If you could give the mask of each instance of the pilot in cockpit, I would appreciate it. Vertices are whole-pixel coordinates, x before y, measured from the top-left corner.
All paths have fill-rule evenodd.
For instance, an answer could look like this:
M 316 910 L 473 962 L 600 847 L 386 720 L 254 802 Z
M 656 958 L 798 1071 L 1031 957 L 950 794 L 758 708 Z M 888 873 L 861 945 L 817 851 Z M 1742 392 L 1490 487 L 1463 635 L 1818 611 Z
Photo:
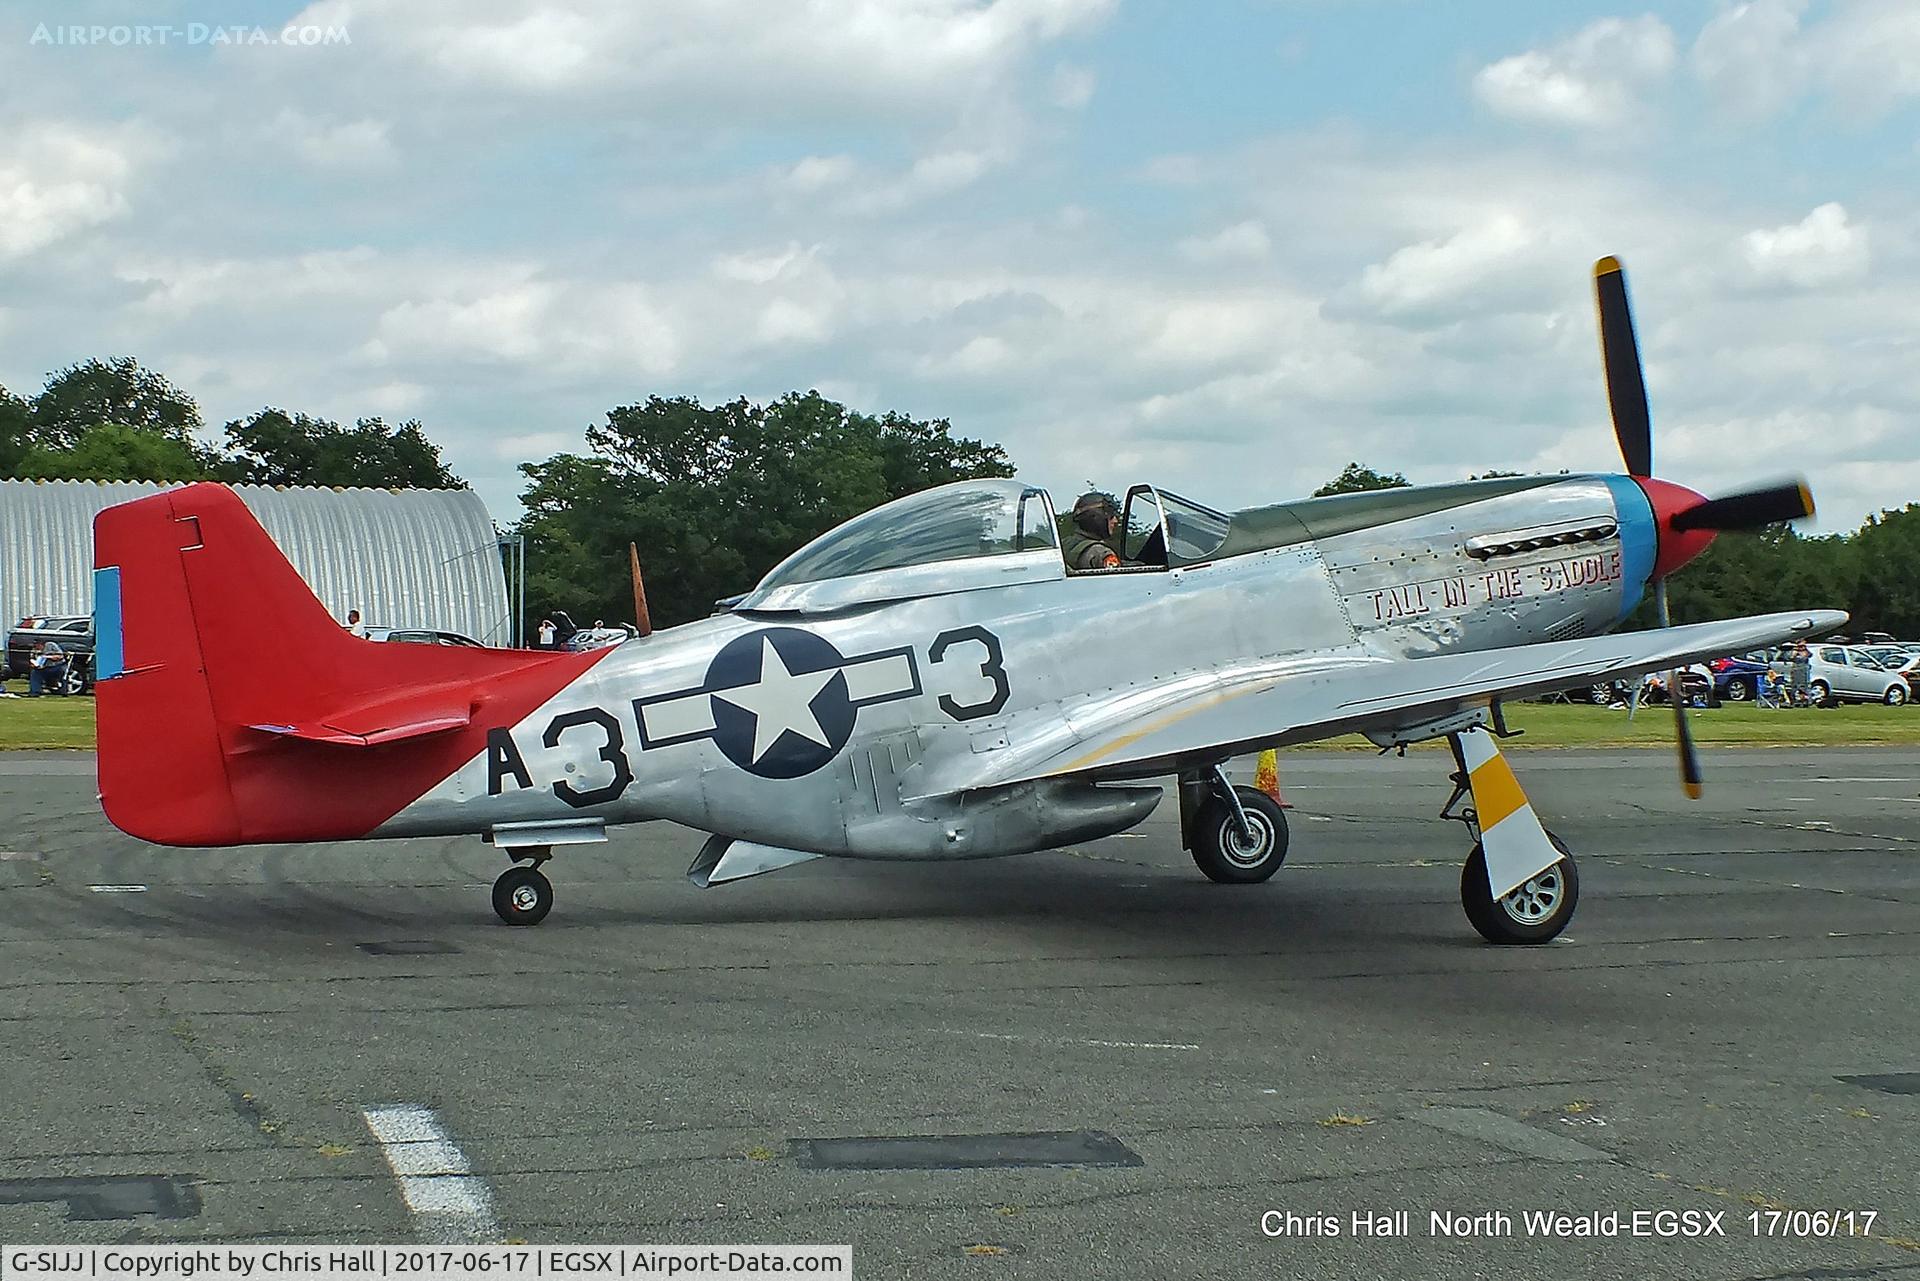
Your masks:
M 1076 501 L 1072 514 L 1072 525 L 1062 547 L 1068 570 L 1078 572 L 1115 568 L 1134 563 L 1124 559 L 1118 550 L 1122 545 L 1121 516 L 1110 497 L 1098 492 L 1088 492 Z

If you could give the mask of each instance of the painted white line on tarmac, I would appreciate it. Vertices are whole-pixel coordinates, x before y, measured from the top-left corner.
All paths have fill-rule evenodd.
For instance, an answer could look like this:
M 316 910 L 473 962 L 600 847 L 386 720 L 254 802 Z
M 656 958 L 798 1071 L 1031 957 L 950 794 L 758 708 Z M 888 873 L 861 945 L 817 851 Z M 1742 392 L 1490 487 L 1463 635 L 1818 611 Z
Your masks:
M 369 1130 L 379 1143 L 423 1239 L 434 1244 L 496 1243 L 501 1237 L 488 1188 L 472 1174 L 466 1157 L 441 1127 L 432 1109 L 414 1104 L 362 1109 Z
M 91 892 L 103 894 L 117 894 L 140 893 L 148 892 L 148 886 L 143 884 L 107 885 L 103 883 L 89 886 Z
M 1032 1036 L 951 1029 L 944 1029 L 952 1033 L 971 1036 L 976 1038 L 1021 1043 L 1034 1043 L 1088 1046 L 1098 1048 L 1197 1051 L 1202 1048 L 1199 1044 L 1179 1043 L 1161 1043 Z

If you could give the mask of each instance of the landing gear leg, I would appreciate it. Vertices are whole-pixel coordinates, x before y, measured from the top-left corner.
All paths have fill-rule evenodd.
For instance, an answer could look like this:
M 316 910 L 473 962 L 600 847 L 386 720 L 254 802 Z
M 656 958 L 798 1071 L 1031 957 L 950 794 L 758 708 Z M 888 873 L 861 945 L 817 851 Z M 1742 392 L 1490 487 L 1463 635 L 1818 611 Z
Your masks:
M 1487 941 L 1504 944 L 1540 944 L 1555 938 L 1572 918 L 1580 894 L 1576 863 L 1564 841 L 1541 826 L 1519 784 L 1486 730 L 1472 730 L 1448 736 L 1458 769 L 1452 777 L 1454 789 L 1440 816 L 1466 825 L 1476 841 L 1462 870 L 1461 903 L 1470 922 Z
M 1264 882 L 1283 865 L 1288 849 L 1288 832 L 1284 809 L 1268 795 L 1254 788 L 1231 786 L 1219 765 L 1204 774 L 1182 778 L 1182 800 L 1193 804 L 1191 821 L 1185 825 L 1189 846 L 1197 866 L 1209 879 L 1223 883 L 1246 884 Z
M 532 926 L 544 919 L 552 908 L 554 893 L 551 883 L 538 867 L 552 857 L 550 846 L 511 847 L 505 852 L 516 864 L 502 873 L 493 885 L 492 898 L 494 909 L 505 924 L 516 926 Z

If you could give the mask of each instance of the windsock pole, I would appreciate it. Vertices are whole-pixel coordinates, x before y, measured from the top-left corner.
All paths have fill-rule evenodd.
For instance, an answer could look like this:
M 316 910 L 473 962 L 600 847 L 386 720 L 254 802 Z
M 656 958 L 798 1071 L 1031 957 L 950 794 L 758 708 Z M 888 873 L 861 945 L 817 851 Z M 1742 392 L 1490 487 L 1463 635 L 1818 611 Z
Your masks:
M 640 564 L 636 544 L 631 541 L 629 545 L 631 578 L 636 618 L 636 629 L 639 636 L 644 637 L 650 635 L 652 630 L 649 611 L 642 579 Z

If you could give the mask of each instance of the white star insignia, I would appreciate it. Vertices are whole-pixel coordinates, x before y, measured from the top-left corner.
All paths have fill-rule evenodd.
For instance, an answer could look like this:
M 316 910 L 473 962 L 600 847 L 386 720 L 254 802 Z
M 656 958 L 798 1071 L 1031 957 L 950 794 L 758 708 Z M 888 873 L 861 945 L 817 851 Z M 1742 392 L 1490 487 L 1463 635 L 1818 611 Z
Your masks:
M 792 673 L 769 637 L 763 640 L 758 681 L 754 684 L 715 692 L 711 696 L 750 713 L 756 720 L 751 760 L 757 766 L 785 732 L 792 732 L 827 748 L 832 746 L 809 704 L 838 673 L 838 668 L 803 674 Z

